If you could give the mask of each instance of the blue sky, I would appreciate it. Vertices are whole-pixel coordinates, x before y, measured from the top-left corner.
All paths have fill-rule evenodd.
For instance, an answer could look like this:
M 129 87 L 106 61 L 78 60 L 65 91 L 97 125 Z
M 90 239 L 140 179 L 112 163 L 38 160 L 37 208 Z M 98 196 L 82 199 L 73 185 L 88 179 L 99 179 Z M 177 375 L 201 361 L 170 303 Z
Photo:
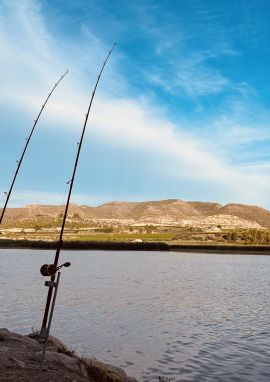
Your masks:
M 93 88 L 102 64 L 113 44 L 117 43 L 102 76 L 90 116 L 84 141 L 73 191 L 72 202 L 94 206 L 114 200 L 133 201 L 159 200 L 172 198 L 226 203 L 241 203 L 257 205 L 270 209 L 270 164 L 269 141 L 270 137 L 269 92 L 270 81 L 269 66 L 269 22 L 270 4 L 264 1 L 228 1 L 224 3 L 213 1 L 169 1 L 164 2 L 144 1 L 76 1 L 0 0 L 0 118 L 1 128 L 0 153 L 0 204 L 4 203 L 4 191 L 7 191 L 23 146 L 41 107 L 55 83 L 68 68 L 69 73 L 55 90 L 40 119 L 28 148 L 9 203 L 10 208 L 33 204 L 65 204 L 67 188 L 66 183 L 70 178 L 77 146 Z

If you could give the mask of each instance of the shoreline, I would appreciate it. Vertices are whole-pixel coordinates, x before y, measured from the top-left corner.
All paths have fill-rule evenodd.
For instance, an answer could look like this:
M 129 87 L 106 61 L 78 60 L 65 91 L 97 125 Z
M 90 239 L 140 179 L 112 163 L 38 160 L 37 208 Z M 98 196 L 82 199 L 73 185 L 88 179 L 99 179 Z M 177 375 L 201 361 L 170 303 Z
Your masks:
M 170 250 L 170 252 L 186 253 L 195 254 L 201 253 L 202 254 L 210 254 L 233 255 L 241 255 L 266 256 L 270 256 L 270 249 L 268 254 L 262 251 L 256 251 L 246 250 L 248 251 L 240 250 L 227 250 L 229 251 L 222 250 L 218 250 L 212 249 L 214 250 L 193 249 L 181 249 L 177 250 Z
M 12 332 L 5 328 L 0 328 L 0 381 L 14 381 L 18 380 L 21 382 L 45 382 L 49 381 L 66 382 L 128 382 L 139 382 L 134 378 L 129 376 L 122 368 L 114 366 L 110 364 L 106 364 L 93 358 L 86 358 L 78 354 L 73 350 L 68 347 L 59 339 L 51 335 L 48 338 L 47 349 L 41 375 L 39 372 L 41 356 L 43 349 L 44 339 L 39 340 L 39 332 L 34 332 L 28 335 L 22 335 Z
M 226 254 L 249 255 L 259 255 L 270 256 L 270 246 L 243 246 L 237 245 L 239 246 L 225 245 L 221 246 L 213 245 L 170 245 L 170 252 L 177 252 L 194 253 L 217 254 Z
M 232 245 L 228 244 L 226 245 L 204 244 L 170 244 L 162 242 L 127 242 L 105 241 L 64 241 L 62 250 L 98 250 L 121 251 L 153 251 L 176 252 L 198 253 L 233 254 L 261 255 L 270 256 L 270 245 Z M 33 241 L 24 240 L 0 239 L 0 249 L 28 249 L 51 250 L 55 250 L 57 246 L 57 242 Z
M 61 250 L 100 250 L 137 251 L 170 251 L 169 247 L 166 243 L 160 242 L 127 242 L 105 241 L 64 241 Z M 56 250 L 57 246 L 57 242 L 34 241 L 22 240 L 16 240 L 0 239 L 0 249 L 33 249 Z

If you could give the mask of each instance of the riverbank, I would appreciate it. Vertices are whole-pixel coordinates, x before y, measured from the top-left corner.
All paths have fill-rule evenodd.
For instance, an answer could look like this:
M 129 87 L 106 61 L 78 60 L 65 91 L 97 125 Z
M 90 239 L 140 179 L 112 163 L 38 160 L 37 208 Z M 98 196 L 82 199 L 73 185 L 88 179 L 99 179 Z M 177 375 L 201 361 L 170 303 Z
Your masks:
M 227 254 L 233 254 L 254 255 L 262 255 L 266 256 L 270 255 L 270 246 L 266 246 L 234 245 L 170 245 L 169 247 L 172 252 L 198 253 L 205 253 L 222 254 L 226 253 Z
M 100 250 L 137 251 L 169 251 L 169 247 L 166 243 L 160 242 L 127 242 L 105 241 L 64 241 L 62 249 L 73 250 Z M 30 249 L 57 249 L 57 242 L 36 241 L 24 240 L 18 240 L 0 239 L 0 248 L 8 248 L 17 249 L 21 248 Z
M 270 255 L 270 246 L 266 245 L 235 245 L 223 244 L 219 245 L 209 244 L 170 244 L 162 242 L 127 242 L 105 241 L 64 241 L 62 249 L 65 250 L 103 250 L 126 251 L 168 251 L 177 252 L 200 253 L 215 253 L 217 254 L 228 253 L 258 255 Z M 39 249 L 54 250 L 57 246 L 57 242 L 36 241 L 24 240 L 18 240 L 0 239 L 0 248 L 13 249 Z
M 39 374 L 40 363 L 39 358 L 43 349 L 43 340 L 38 340 L 39 336 L 38 331 L 26 336 L 10 332 L 3 327 L 0 331 L 0 382 L 14 381 L 19 382 L 45 382 L 49 381 L 54 382 L 84 382 L 88 381 L 93 382 L 139 382 L 135 379 L 127 376 L 124 370 L 118 367 L 115 367 L 109 364 L 105 364 L 94 359 L 88 359 L 80 356 L 70 349 L 58 339 L 52 336 L 49 336 L 46 355 L 41 374 Z

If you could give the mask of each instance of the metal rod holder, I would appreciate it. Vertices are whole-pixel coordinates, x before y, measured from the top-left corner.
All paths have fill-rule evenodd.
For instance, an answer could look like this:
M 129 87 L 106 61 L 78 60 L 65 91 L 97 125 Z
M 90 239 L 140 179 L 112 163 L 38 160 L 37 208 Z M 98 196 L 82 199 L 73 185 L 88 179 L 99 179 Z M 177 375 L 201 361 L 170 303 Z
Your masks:
M 44 338 L 45 336 L 44 348 L 43 346 L 43 351 L 39 359 L 40 359 L 41 363 L 40 361 L 39 373 L 43 372 L 42 371 L 43 363 L 45 359 L 45 356 L 48 339 L 51 325 L 54 309 L 57 294 L 60 278 L 61 272 L 58 272 L 57 279 L 56 283 L 52 283 L 55 285 L 47 285 L 53 282 L 47 281 L 45 282 L 45 286 L 53 287 L 55 288 L 54 293 L 52 304 L 51 306 L 49 320 L 47 329 L 46 327 L 42 327 L 41 330 L 40 334 L 40 338 Z

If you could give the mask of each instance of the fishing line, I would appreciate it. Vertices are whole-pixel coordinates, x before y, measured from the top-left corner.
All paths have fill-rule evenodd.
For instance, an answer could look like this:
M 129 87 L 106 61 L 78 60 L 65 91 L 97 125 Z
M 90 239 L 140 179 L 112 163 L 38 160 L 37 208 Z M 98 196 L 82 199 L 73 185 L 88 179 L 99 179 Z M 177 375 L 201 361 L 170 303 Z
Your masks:
M 74 167 L 77 153 L 78 149 L 78 142 L 77 144 L 77 151 L 75 151 L 72 163 L 70 167 L 70 169 L 68 179 L 72 178 L 71 177 L 72 171 Z M 60 205 L 64 205 L 64 201 L 66 197 L 67 193 L 67 190 L 69 186 L 68 182 L 66 182 L 65 190 L 62 202 L 63 203 Z
M 42 369 L 42 364 L 45 358 L 46 347 L 51 323 L 54 305 L 56 297 L 57 290 L 59 282 L 60 273 L 59 271 L 56 283 L 54 282 L 56 274 L 60 268 L 58 264 L 59 257 L 62 245 L 63 245 L 63 239 L 62 241 L 67 216 L 69 204 L 75 177 L 84 135 L 90 112 L 93 101 L 100 78 L 107 62 L 116 44 L 114 44 L 106 59 L 98 76 L 90 102 L 86 116 L 77 152 L 76 159 L 71 180 L 67 182 L 70 186 L 66 204 L 65 211 L 63 219 L 62 226 L 56 251 L 54 263 L 50 265 L 46 264 L 41 267 L 41 274 L 44 276 L 51 276 L 51 281 L 48 281 L 46 285 L 49 287 L 47 298 L 41 330 L 40 334 L 40 338 L 45 338 L 45 340 L 42 358 L 41 357 L 40 373 Z M 55 287 L 55 291 L 52 304 L 49 320 L 48 319 L 52 296 L 53 290 Z M 70 266 L 70 263 L 66 263 L 61 266 Z M 46 326 L 48 321 L 48 327 Z
M 123 99 L 132 104 L 146 111 L 155 115 L 172 124 L 188 131 L 204 139 L 213 143 L 218 146 L 226 149 L 244 158 L 245 159 L 258 164 L 265 167 L 270 168 L 270 166 L 267 165 L 257 161 L 255 161 L 248 157 L 230 148 L 211 139 L 206 137 L 205 136 L 190 129 L 180 124 L 172 122 L 172 121 L 165 117 L 155 112 L 136 103 L 116 93 L 101 86 L 98 86 L 102 89 L 118 97 Z M 69 73 L 82 79 L 86 81 L 86 82 L 93 83 L 93 82 L 70 71 Z
M 18 173 L 23 159 L 29 143 L 38 121 L 47 103 L 53 92 L 62 79 L 65 77 L 68 72 L 67 70 L 66 72 L 55 85 L 52 90 L 49 94 L 45 101 L 45 102 L 41 107 L 41 109 L 36 120 L 34 120 L 34 124 L 31 131 L 29 137 L 25 138 L 26 142 L 24 149 L 19 161 L 15 161 L 18 163 L 16 171 L 11 185 L 9 189 L 9 191 L 5 192 L 6 197 L 6 201 L 4 205 L 2 213 L 0 219 L 0 227 L 2 222 L 5 212 L 11 193 Z
M 17 166 L 15 165 L 12 172 L 6 184 L 5 190 L 9 190 L 12 182 L 12 180 L 14 176 L 15 175 L 11 175 L 14 174 L 15 174 L 16 168 Z M 5 204 L 4 203 L 4 201 L 6 197 L 5 193 L 4 192 L 1 200 L 1 205 Z M 1 223 L 0 225 L 1 227 Z

